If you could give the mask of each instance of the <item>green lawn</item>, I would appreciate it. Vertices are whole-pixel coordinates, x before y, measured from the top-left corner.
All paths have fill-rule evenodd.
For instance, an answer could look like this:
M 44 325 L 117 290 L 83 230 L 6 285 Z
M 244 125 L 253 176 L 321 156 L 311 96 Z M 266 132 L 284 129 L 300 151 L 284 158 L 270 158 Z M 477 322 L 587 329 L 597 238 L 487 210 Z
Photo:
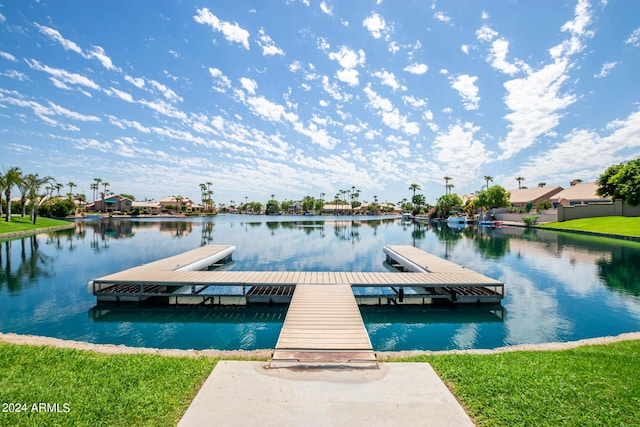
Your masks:
M 480 426 L 512 426 L 516 425 L 559 426 L 637 425 L 640 415 L 640 340 L 600 345 L 586 346 L 570 350 L 542 352 L 518 352 L 483 355 L 462 354 L 418 356 L 401 360 L 430 363 Z M 152 355 L 106 355 L 85 351 L 34 346 L 13 345 L 0 343 L 0 403 L 25 403 L 27 411 L 22 413 L 0 413 L 0 425 L 67 426 L 81 425 L 116 426 L 168 426 L 176 424 L 218 360 L 205 358 L 177 358 Z M 32 412 L 33 403 L 59 403 L 60 413 Z
M 523 351 L 486 355 L 439 355 L 415 357 L 402 360 L 429 362 L 451 389 L 479 426 L 623 426 L 638 425 L 640 418 L 640 341 L 627 341 L 605 345 L 592 345 L 564 351 L 534 352 Z
M 640 217 L 628 217 L 612 216 L 610 217 L 584 218 L 580 219 L 542 224 L 538 226 L 545 227 L 559 229 L 585 231 L 599 233 L 611 234 L 627 236 L 640 236 Z
M 0 238 L 2 234 L 34 230 L 36 229 L 52 227 L 68 225 L 69 221 L 60 220 L 42 217 L 38 217 L 35 225 L 30 221 L 28 216 L 23 217 L 17 216 L 12 216 L 10 222 L 6 222 L 3 216 L 0 220 Z
M 0 413 L 0 425 L 5 426 L 172 426 L 176 424 L 215 365 L 217 360 L 206 358 L 177 358 L 152 355 L 105 355 L 91 352 L 35 346 L 12 345 L 0 343 L 0 404 L 25 403 L 26 412 L 8 412 Z M 32 411 L 34 402 L 37 410 L 39 403 L 58 404 L 59 413 Z

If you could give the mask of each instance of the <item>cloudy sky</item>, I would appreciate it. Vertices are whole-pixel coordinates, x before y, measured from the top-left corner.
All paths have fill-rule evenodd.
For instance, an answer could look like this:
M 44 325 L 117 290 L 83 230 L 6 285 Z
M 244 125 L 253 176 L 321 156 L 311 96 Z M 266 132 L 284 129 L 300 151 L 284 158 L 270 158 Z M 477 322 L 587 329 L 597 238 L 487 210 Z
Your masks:
M 413 1 L 409 0 L 135 1 L 0 1 L 0 169 L 18 165 L 25 172 L 54 176 L 60 183 L 75 182 L 89 196 L 93 177 L 109 182 L 111 191 L 134 194 L 138 200 L 179 194 L 200 201 L 198 183 L 212 182 L 215 202 L 229 204 L 231 200 L 299 199 L 307 195 L 331 199 L 341 189 L 359 188 L 362 200 L 396 201 L 411 196 L 408 185 L 417 182 L 431 204 L 444 192 L 444 176 L 451 176 L 455 193 L 464 194 L 481 189 L 486 174 L 508 189 L 517 188 L 515 177 L 522 176 L 530 188 L 541 182 L 566 187 L 571 179 L 594 180 L 608 165 L 640 156 L 640 2 L 633 0 L 571 0 Z

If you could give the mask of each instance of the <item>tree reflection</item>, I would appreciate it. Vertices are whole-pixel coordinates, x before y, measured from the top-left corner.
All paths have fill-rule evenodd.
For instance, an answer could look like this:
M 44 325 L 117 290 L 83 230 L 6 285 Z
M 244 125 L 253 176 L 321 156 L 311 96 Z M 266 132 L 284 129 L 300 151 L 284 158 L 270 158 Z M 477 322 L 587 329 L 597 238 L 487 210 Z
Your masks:
M 616 247 L 611 252 L 611 261 L 603 260 L 598 261 L 599 276 L 606 284 L 610 288 L 637 296 L 640 296 L 640 249 L 629 247 Z
M 53 258 L 38 251 L 39 239 L 35 235 L 20 240 L 19 265 L 14 271 L 15 263 L 15 257 L 12 248 L 18 242 L 9 240 L 4 242 L 0 242 L 4 247 L 4 251 L 0 248 L 0 292 L 5 285 L 7 289 L 12 295 L 19 295 L 23 289 L 27 288 L 43 278 L 52 277 L 54 273 L 52 272 Z

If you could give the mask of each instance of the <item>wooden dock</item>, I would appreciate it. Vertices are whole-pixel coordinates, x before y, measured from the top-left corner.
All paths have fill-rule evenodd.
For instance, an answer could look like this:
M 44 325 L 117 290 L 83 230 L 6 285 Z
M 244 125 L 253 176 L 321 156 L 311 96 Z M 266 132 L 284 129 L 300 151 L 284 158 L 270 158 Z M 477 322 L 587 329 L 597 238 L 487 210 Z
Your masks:
M 307 366 L 346 365 L 353 367 L 377 367 L 376 357 L 350 285 L 346 284 L 297 285 L 270 363 L 270 367 L 291 367 L 299 365 Z
M 381 304 L 393 303 L 428 304 L 443 298 L 453 302 L 499 302 L 504 294 L 504 284 L 500 282 L 410 246 L 385 246 L 384 251 L 392 262 L 400 263 L 404 271 L 392 272 L 320 272 L 200 270 L 212 264 L 228 262 L 235 247 L 227 245 L 209 245 L 182 254 L 98 278 L 88 283 L 88 291 L 97 297 L 98 301 L 113 301 L 117 302 L 142 301 L 154 297 L 164 297 L 169 304 L 245 304 L 250 300 L 257 302 L 278 303 L 290 301 L 291 291 L 279 291 L 278 287 L 293 287 L 303 284 L 347 284 L 352 287 L 389 288 L 394 290 L 395 295 L 376 296 L 374 303 Z M 234 287 L 238 289 L 237 294 L 221 296 L 216 294 L 216 287 Z M 409 288 L 413 291 L 403 299 L 403 288 Z M 357 300 L 364 303 L 366 298 L 359 295 Z M 269 288 L 269 290 L 259 290 L 254 288 Z M 366 303 L 372 303 L 370 297 Z
M 387 256 L 387 262 L 397 265 L 403 271 L 416 272 L 413 274 L 430 274 L 438 277 L 442 275 L 453 275 L 467 281 L 467 285 L 452 285 L 443 281 L 440 286 L 433 287 L 432 291 L 457 303 L 499 303 L 504 296 L 504 283 L 491 279 L 476 272 L 469 270 L 464 267 L 411 246 L 387 245 L 382 249 Z

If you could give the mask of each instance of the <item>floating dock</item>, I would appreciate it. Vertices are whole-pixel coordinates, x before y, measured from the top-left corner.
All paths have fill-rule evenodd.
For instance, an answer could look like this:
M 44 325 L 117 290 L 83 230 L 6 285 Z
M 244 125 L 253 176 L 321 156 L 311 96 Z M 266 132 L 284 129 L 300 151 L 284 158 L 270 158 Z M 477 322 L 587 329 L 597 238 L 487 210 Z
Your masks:
M 410 246 L 385 246 L 384 250 L 390 263 L 403 270 L 395 272 L 298 272 L 276 271 L 204 271 L 200 269 L 212 264 L 220 266 L 231 261 L 231 255 L 236 247 L 227 245 L 209 245 L 172 257 L 95 279 L 88 284 L 88 291 L 100 301 L 129 302 L 142 301 L 153 298 L 158 302 L 173 304 L 190 304 L 207 305 L 229 304 L 244 305 L 251 302 L 264 303 L 288 303 L 296 286 L 307 284 L 344 284 L 356 288 L 386 289 L 391 291 L 367 295 L 357 292 L 356 299 L 359 304 L 430 304 L 437 300 L 446 300 L 453 303 L 498 303 L 504 297 L 504 284 L 500 282 Z

